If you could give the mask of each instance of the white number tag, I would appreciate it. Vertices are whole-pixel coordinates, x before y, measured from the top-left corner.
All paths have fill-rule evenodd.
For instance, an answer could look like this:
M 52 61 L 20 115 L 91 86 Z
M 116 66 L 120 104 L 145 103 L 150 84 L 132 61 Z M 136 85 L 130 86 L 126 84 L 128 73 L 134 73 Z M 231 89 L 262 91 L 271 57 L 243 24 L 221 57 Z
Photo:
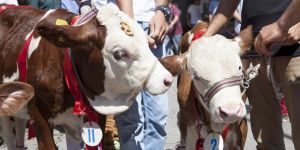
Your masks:
M 85 144 L 89 145 L 90 146 L 97 146 L 101 141 L 103 135 L 102 132 L 101 128 L 99 127 L 97 123 L 93 122 L 87 122 L 83 125 L 82 134 L 82 138 Z
M 223 150 L 224 145 L 222 136 L 220 134 L 216 133 L 211 133 L 209 134 L 208 134 L 204 141 L 204 150 Z

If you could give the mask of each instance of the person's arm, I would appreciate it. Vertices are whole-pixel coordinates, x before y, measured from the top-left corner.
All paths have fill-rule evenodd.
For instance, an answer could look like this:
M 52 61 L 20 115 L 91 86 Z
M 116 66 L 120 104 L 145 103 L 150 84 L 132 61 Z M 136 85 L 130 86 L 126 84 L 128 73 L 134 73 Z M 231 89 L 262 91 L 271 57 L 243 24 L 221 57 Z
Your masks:
M 280 18 L 277 22 L 278 26 L 285 32 L 288 32 L 289 29 L 298 22 L 300 21 L 300 17 L 299 13 L 300 7 L 300 0 L 293 0 L 291 3 Z
M 133 11 L 133 5 L 132 0 L 117 0 L 117 4 L 120 10 L 122 11 L 132 18 L 134 18 Z
M 169 26 L 169 30 L 173 28 L 173 27 L 179 20 L 180 16 L 180 12 L 178 8 L 176 7 L 178 6 L 172 6 L 175 7 L 171 10 L 173 15 L 174 15 L 174 17 L 170 23 Z
M 155 14 L 150 21 L 150 32 L 149 37 L 150 37 L 149 41 L 149 45 L 153 47 L 155 47 L 155 42 L 162 42 L 166 34 L 168 29 L 168 25 L 165 17 L 162 11 L 158 10 L 154 12 L 156 13 Z M 168 6 L 168 4 L 167 0 L 155 0 L 155 7 L 162 5 L 164 5 Z
M 255 40 L 254 45 L 257 52 L 262 55 L 270 56 L 273 54 L 271 48 L 274 45 L 282 45 L 288 37 L 288 32 L 291 26 L 295 24 L 300 21 L 299 8 L 300 10 L 300 0 L 293 0 L 291 3 L 280 18 L 275 22 L 262 28 L 259 33 Z
M 241 0 L 220 0 L 220 2 L 216 12 L 211 21 L 205 33 L 204 32 L 204 36 L 211 36 L 217 33 L 221 28 L 224 25 L 232 18 L 233 14 L 237 7 L 240 1 Z
M 177 15 L 178 16 L 174 16 L 173 20 L 170 22 L 169 29 L 173 28 L 173 27 L 179 20 L 179 16 Z
M 234 18 L 239 22 L 241 22 L 241 17 L 240 12 L 239 14 L 237 10 L 236 10 L 233 15 Z
M 293 26 L 289 29 L 287 38 L 284 43 L 284 45 L 291 45 L 296 43 L 299 42 L 300 38 L 300 22 L 297 23 L 297 24 Z

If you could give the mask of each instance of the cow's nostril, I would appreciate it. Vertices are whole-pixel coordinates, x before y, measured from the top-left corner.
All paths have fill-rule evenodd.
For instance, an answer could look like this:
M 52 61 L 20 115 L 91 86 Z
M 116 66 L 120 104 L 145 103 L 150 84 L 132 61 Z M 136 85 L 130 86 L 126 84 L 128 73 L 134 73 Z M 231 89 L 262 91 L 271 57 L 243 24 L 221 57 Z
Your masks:
M 220 115 L 220 117 L 224 119 L 227 118 L 228 114 L 224 111 L 220 108 L 222 107 L 219 107 Z
M 240 112 L 241 114 L 241 109 L 242 109 L 241 105 L 226 105 L 228 106 L 223 106 L 219 107 L 220 115 L 221 118 L 225 119 L 229 117 L 239 117 Z
M 170 87 L 172 83 L 173 79 L 173 77 L 168 77 L 164 79 L 164 84 L 166 87 Z

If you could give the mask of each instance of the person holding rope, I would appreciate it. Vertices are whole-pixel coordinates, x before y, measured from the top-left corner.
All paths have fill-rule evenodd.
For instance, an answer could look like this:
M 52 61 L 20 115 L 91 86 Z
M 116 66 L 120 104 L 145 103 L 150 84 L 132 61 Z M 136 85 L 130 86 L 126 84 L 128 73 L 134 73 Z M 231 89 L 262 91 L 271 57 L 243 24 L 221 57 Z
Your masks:
M 300 15 L 298 15 L 300 7 L 300 0 L 293 0 L 284 13 L 277 21 L 273 23 L 262 28 L 262 29 L 256 38 L 255 43 L 255 47 L 258 53 L 263 54 L 261 55 L 271 56 L 273 53 L 269 50 L 272 43 L 281 42 L 285 45 L 290 45 L 300 40 L 299 30 L 300 26 L 300 24 L 295 25 L 296 23 L 300 21 Z M 292 28 L 290 27 L 295 26 Z
M 278 97 L 278 89 L 282 89 L 286 100 L 289 111 L 289 115 L 292 127 L 292 136 L 295 149 L 300 149 L 300 133 L 300 108 L 299 94 L 300 86 L 299 82 L 300 74 L 300 57 L 296 57 L 300 54 L 297 50 L 299 46 L 296 41 L 289 46 L 283 46 L 284 42 L 278 43 L 274 46 L 268 47 L 268 48 L 278 52 L 272 57 L 264 59 L 257 54 L 270 55 L 270 52 L 265 54 L 265 48 L 274 42 L 282 41 L 287 35 L 282 33 L 289 32 L 291 35 L 296 33 L 299 38 L 299 32 L 293 32 L 299 30 L 300 30 L 299 24 L 292 27 L 298 20 L 300 16 L 294 11 L 299 10 L 299 0 L 284 0 L 286 1 L 278 0 L 244 0 L 242 11 L 242 23 L 241 30 L 246 29 L 247 26 L 252 26 L 253 32 L 248 35 L 249 36 L 253 35 L 257 37 L 255 44 L 255 49 L 258 53 L 258 54 L 251 50 L 251 55 L 245 55 L 243 61 L 245 69 L 251 63 L 256 64 L 260 63 L 261 67 L 259 71 L 259 76 L 250 84 L 252 84 L 247 92 L 247 95 L 252 108 L 250 112 L 251 116 L 251 124 L 253 136 L 257 143 L 257 149 L 280 150 L 285 150 L 283 134 L 281 114 Z M 221 0 L 219 7 L 210 24 L 204 36 L 211 36 L 217 33 L 222 26 L 230 20 L 240 0 Z M 279 23 L 283 28 L 279 31 L 274 31 L 274 26 Z

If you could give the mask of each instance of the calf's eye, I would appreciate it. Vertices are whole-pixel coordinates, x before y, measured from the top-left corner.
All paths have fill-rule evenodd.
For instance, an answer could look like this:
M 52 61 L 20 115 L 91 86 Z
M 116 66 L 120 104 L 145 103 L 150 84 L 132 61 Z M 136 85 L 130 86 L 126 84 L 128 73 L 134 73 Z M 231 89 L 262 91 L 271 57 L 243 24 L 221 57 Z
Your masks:
M 200 77 L 196 75 L 193 75 L 193 78 L 198 81 L 200 80 Z
M 128 57 L 127 53 L 123 50 L 118 50 L 114 52 L 113 55 L 116 60 L 120 60 L 125 57 Z

